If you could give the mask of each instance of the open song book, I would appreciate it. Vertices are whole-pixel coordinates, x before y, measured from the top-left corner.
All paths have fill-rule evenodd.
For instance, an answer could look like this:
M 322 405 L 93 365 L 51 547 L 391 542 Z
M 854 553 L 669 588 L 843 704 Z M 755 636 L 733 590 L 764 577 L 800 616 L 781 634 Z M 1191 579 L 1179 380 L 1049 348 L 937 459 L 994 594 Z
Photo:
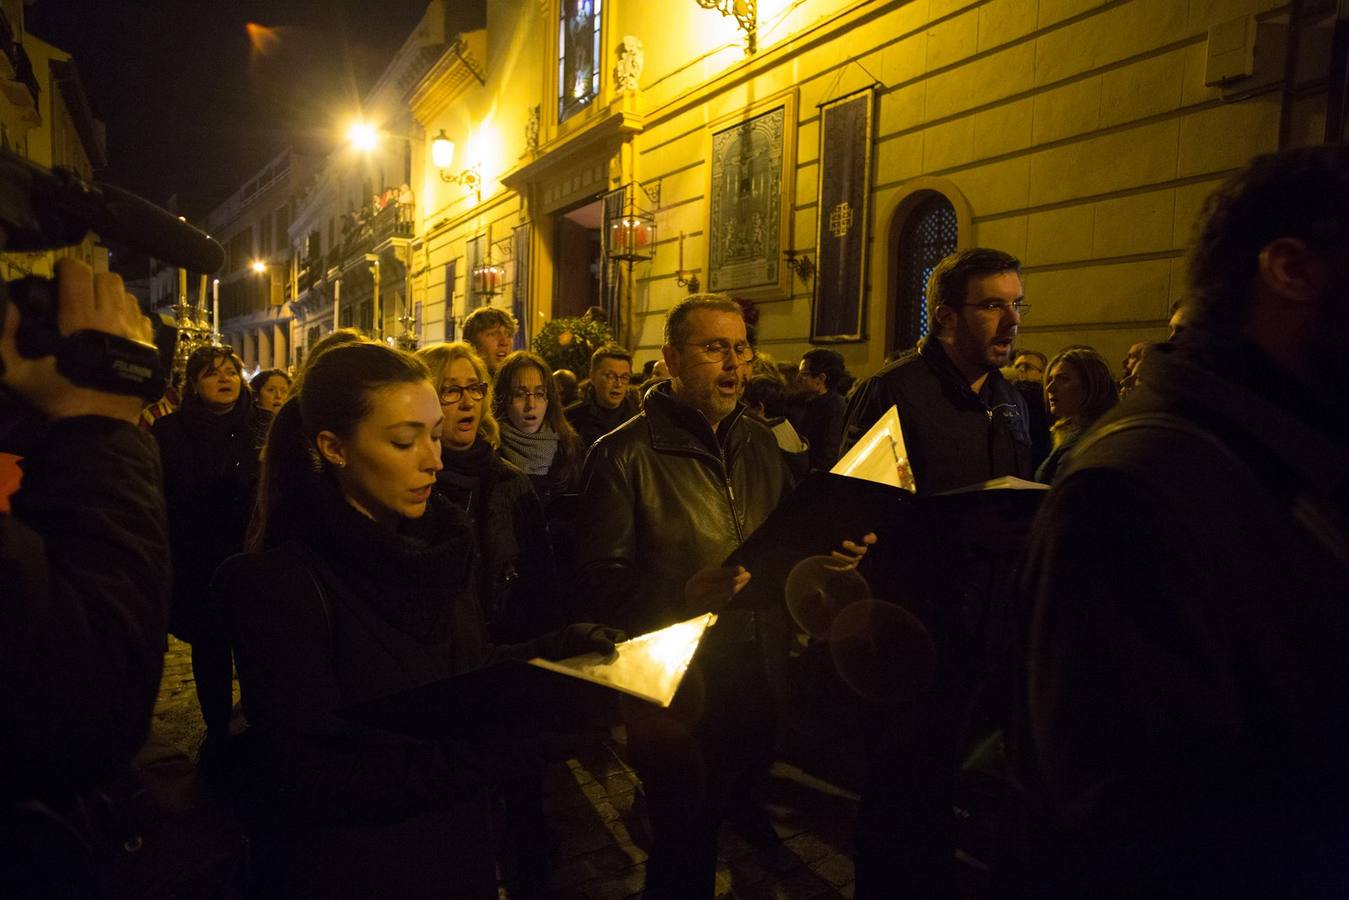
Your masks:
M 620 691 L 666 708 L 671 704 L 707 629 L 717 620 L 713 613 L 706 614 L 621 642 L 609 656 L 592 653 L 558 661 L 509 659 L 446 679 L 343 708 L 339 713 L 348 720 L 421 737 L 439 737 L 469 732 L 486 724 L 553 716 L 567 717 L 568 711 L 593 705 L 610 691 Z
M 529 661 L 532 666 L 614 689 L 665 707 L 670 705 L 705 632 L 716 620 L 716 614 L 706 613 L 695 618 L 644 634 L 616 645 L 615 653 L 607 657 L 592 653 L 557 661 L 536 658 Z

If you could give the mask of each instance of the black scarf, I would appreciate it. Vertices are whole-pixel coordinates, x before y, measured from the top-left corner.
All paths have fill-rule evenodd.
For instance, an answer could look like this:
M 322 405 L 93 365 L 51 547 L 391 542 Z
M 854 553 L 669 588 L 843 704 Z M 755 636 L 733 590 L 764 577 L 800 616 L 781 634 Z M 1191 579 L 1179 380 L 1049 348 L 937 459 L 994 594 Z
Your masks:
M 467 513 L 475 522 L 480 520 L 481 506 L 489 486 L 486 482 L 490 479 L 497 460 L 496 450 L 480 435 L 471 447 L 465 450 L 444 449 L 442 453 L 443 470 L 437 474 L 437 489 L 456 506 Z
M 339 588 L 349 592 L 399 630 L 425 644 L 444 642 L 452 638 L 452 604 L 465 601 L 457 595 L 472 585 L 473 537 L 463 513 L 433 493 L 425 515 L 419 519 L 403 519 L 397 532 L 382 527 L 348 503 L 327 479 L 311 488 L 311 503 L 317 514 L 309 544 L 336 578 Z

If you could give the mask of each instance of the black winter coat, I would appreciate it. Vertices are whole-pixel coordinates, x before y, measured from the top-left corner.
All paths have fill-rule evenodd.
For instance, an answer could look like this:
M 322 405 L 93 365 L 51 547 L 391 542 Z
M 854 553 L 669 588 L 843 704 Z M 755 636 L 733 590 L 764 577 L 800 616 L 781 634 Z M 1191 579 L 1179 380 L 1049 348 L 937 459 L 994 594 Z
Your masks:
M 528 476 L 503 458 L 480 437 L 474 447 L 465 451 L 443 450 L 444 467 L 437 475 L 436 490 L 465 512 L 471 520 L 482 564 L 477 567 L 478 591 L 490 636 L 496 642 L 520 642 L 560 628 L 570 620 L 561 603 L 557 583 L 557 568 L 549 537 L 546 514 Z
M 214 588 L 229 612 L 244 709 L 250 724 L 248 765 L 255 776 L 254 804 L 262 797 L 260 842 L 267 890 L 280 896 L 496 897 L 485 783 L 510 749 L 483 750 L 477 735 L 436 740 L 420 739 L 351 722 L 338 710 L 475 669 L 503 656 L 539 656 L 546 641 L 518 647 L 490 646 L 474 589 L 475 543 L 465 515 L 435 495 L 423 520 L 405 522 L 401 534 L 384 530 L 345 503 L 330 486 L 314 492 L 320 519 L 311 532 L 273 550 L 235 557 L 219 570 Z
M 1062 882 L 1055 889 L 1079 895 L 1342 896 L 1349 890 L 1349 770 L 1342 759 L 1349 733 L 1349 447 L 1340 400 L 1291 381 L 1252 347 L 1224 346 L 1189 330 L 1175 344 L 1156 347 L 1140 365 L 1141 385 L 1082 438 L 1041 508 L 1024 585 L 1034 609 L 1029 658 L 1032 755 L 1056 833 L 1048 843 L 1057 850 L 1045 868 Z
M 828 471 L 838 461 L 847 413 L 847 400 L 836 392 L 831 390 L 823 394 L 807 398 L 804 407 L 804 412 L 798 432 L 809 443 L 809 467 L 811 471 Z
M 601 407 L 593 400 L 593 389 L 587 386 L 583 398 L 567 407 L 564 413 L 580 438 L 583 447 L 588 448 L 603 435 L 613 430 L 636 415 L 640 409 L 640 404 L 634 393 L 630 391 L 619 406 L 612 410 Z
M 977 395 L 946 353 L 940 340 L 929 339 L 918 350 L 902 356 L 859 384 L 849 400 L 842 452 L 846 452 L 893 405 L 897 405 L 908 457 L 920 495 L 946 491 L 1008 475 L 1029 479 L 1033 473 L 1025 399 L 993 368 Z
M 790 482 L 776 439 L 767 427 L 746 414 L 741 404 L 713 431 L 701 413 L 676 404 L 666 381 L 646 393 L 641 414 L 599 440 L 590 450 L 584 467 L 577 522 L 578 560 L 582 595 L 592 607 L 587 616 L 625 628 L 631 635 L 666 626 L 703 610 L 684 610 L 683 592 L 686 579 L 704 566 L 720 563 L 774 511 Z
M 164 471 L 164 484 L 174 565 L 173 596 L 170 631 L 189 642 L 204 628 L 215 628 L 208 606 L 210 579 L 216 567 L 228 557 L 241 551 L 252 511 L 260 462 L 260 452 L 272 415 L 255 407 L 250 390 L 245 385 L 232 412 L 219 416 L 206 409 L 194 395 L 186 398 L 181 409 L 157 420 L 150 432 L 158 443 Z
M 155 444 L 133 425 L 91 415 L 47 424 L 22 464 L 24 481 L 12 500 L 12 513 L 0 515 L 0 707 L 7 717 L 0 739 L 0 828 L 6 836 L 0 851 L 0 869 L 7 892 L 22 897 L 91 894 L 92 868 L 59 857 L 79 839 L 52 826 L 55 820 L 27 816 L 22 804 L 37 801 L 73 823 L 83 799 L 94 786 L 121 777 L 146 736 L 160 680 L 167 622 L 170 569 L 160 470 Z

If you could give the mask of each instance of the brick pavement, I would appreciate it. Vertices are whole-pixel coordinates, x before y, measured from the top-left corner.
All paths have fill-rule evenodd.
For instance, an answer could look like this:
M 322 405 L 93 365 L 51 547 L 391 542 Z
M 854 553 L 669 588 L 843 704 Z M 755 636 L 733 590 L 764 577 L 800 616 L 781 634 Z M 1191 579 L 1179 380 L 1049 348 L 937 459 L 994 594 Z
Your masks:
M 639 895 L 644 878 L 646 830 L 638 777 L 621 758 L 621 742 L 595 740 L 582 745 L 572 758 L 550 765 L 544 774 L 545 807 L 554 849 L 548 896 L 565 900 L 622 900 Z M 763 799 L 772 834 L 744 835 L 730 824 L 722 827 L 716 889 L 718 898 L 792 899 L 852 897 L 853 869 L 846 842 L 856 810 L 856 796 L 805 775 L 799 770 L 779 762 L 764 787 Z M 156 737 L 194 755 L 203 730 L 195 698 L 187 646 L 171 638 L 153 724 Z

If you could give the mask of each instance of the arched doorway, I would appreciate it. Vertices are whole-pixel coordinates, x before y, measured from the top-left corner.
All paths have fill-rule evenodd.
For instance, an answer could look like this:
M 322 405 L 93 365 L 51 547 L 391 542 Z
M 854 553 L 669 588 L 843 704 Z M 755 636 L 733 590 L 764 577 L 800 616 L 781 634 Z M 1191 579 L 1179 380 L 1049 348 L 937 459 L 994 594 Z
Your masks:
M 928 331 L 926 296 L 928 278 L 938 262 L 959 247 L 959 228 L 957 211 L 949 198 L 937 190 L 924 190 L 915 193 L 897 210 L 895 226 L 891 231 L 894 242 L 892 249 L 893 274 L 889 288 L 889 330 L 887 348 L 891 352 L 913 347 Z

